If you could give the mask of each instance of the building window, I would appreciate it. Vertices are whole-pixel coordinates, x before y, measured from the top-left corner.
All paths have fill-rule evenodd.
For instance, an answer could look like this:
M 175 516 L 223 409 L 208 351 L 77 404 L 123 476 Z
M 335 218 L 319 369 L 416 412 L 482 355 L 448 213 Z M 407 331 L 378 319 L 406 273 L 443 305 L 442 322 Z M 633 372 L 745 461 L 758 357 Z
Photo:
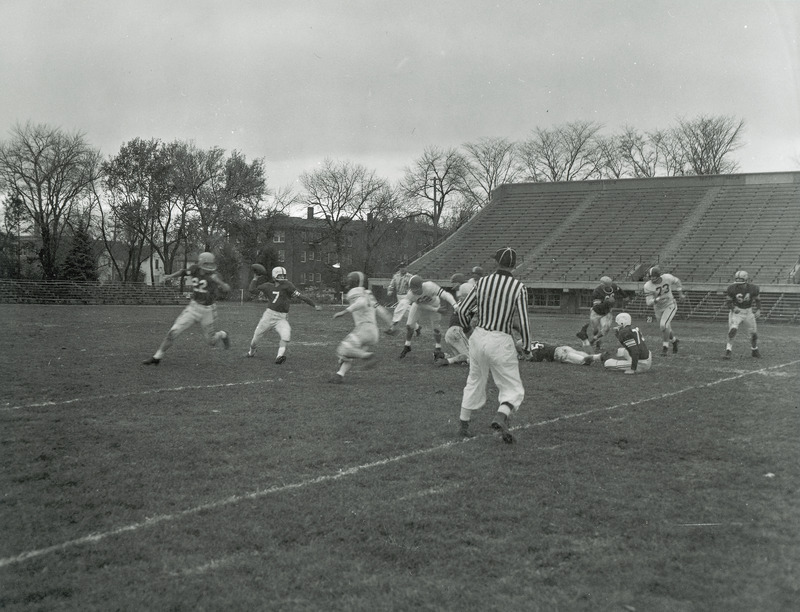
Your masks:
M 314 251 L 309 251 L 308 254 L 308 261 L 314 261 L 315 257 L 315 255 Z
M 306 255 L 306 251 L 301 251 L 300 256 L 300 261 L 301 263 L 305 263 L 307 260 Z
M 286 259 L 285 254 L 285 250 L 279 250 L 278 253 L 278 259 L 280 263 L 284 263 Z
M 560 307 L 562 292 L 560 289 L 533 289 L 533 305 L 543 307 Z
M 316 272 L 315 279 L 317 283 L 321 283 L 321 273 L 317 273 Z
M 284 243 L 285 241 L 285 230 L 276 230 L 273 236 L 273 242 L 278 243 Z

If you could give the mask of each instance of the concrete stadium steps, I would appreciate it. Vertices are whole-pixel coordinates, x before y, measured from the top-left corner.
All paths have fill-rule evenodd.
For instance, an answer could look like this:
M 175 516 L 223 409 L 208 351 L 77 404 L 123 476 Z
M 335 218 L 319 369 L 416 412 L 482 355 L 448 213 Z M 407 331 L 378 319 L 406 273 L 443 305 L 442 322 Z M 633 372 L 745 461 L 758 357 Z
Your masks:
M 411 264 L 410 269 L 426 278 L 448 278 L 455 272 L 465 272 L 477 264 L 489 270 L 494 268 L 492 256 L 496 249 L 508 245 L 516 248 L 521 259 L 515 274 L 525 282 L 585 282 L 593 287 L 599 277 L 606 274 L 618 280 L 629 279 L 637 265 L 659 263 L 665 271 L 673 272 L 685 283 L 729 283 L 736 269 L 746 269 L 758 285 L 784 283 L 800 252 L 800 172 L 553 183 L 506 184 L 497 189 L 491 202 L 443 243 Z

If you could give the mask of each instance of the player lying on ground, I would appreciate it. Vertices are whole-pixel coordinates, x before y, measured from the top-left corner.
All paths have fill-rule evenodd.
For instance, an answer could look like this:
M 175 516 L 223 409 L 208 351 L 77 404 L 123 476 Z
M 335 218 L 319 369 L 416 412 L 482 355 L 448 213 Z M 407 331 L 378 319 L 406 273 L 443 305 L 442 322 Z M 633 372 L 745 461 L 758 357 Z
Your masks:
M 535 362 L 555 362 L 579 365 L 590 365 L 596 361 L 600 361 L 602 355 L 598 354 L 592 354 L 577 350 L 569 346 L 565 345 L 559 346 L 535 341 L 531 343 L 528 354 L 526 354 L 519 343 L 517 346 L 518 353 L 520 360 Z

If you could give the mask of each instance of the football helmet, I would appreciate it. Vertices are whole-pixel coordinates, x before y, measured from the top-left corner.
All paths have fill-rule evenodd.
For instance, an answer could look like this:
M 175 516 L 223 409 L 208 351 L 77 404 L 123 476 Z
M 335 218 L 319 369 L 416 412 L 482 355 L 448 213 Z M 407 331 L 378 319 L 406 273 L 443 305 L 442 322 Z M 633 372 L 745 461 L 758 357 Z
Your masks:
M 607 276 L 604 276 L 600 278 L 600 283 L 606 287 L 611 287 L 612 283 L 613 282 L 611 278 Z
M 366 288 L 367 283 L 365 273 L 358 271 L 353 271 L 347 274 L 347 283 L 348 289 L 351 289 L 359 287 Z
M 215 260 L 215 256 L 210 252 L 201 252 L 198 258 L 198 263 L 201 269 L 212 272 L 217 270 L 217 266 Z
M 620 328 L 631 325 L 632 321 L 631 316 L 627 313 L 622 312 L 618 314 L 615 319 L 616 325 L 617 323 L 617 328 Z
M 747 283 L 749 280 L 749 275 L 746 271 L 742 270 L 735 272 L 735 283 Z
M 652 282 L 657 283 L 660 279 L 662 273 L 659 266 L 653 266 L 648 269 L 647 274 L 648 277 Z
M 287 272 L 285 268 L 280 266 L 278 267 L 274 267 L 271 272 L 272 278 L 276 280 L 287 280 Z
M 456 273 L 451 276 L 450 282 L 455 286 L 459 286 L 465 282 L 466 282 L 466 278 L 464 274 L 458 273 Z
M 422 294 L 422 286 L 423 282 L 422 278 L 418 275 L 413 275 L 409 282 L 409 286 L 412 292 L 416 294 Z

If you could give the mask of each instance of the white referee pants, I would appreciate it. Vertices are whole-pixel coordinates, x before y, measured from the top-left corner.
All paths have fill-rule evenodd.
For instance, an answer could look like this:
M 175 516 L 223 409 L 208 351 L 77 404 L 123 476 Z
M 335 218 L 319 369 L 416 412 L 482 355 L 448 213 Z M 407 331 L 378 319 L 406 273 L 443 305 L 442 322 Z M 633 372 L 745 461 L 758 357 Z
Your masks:
M 498 389 L 498 404 L 506 403 L 516 412 L 524 398 L 524 389 L 520 377 L 517 353 L 512 336 L 503 332 L 489 331 L 477 326 L 470 337 L 469 346 L 470 368 L 468 378 L 462 394 L 462 409 L 477 410 L 486 404 L 486 389 L 490 373 Z

